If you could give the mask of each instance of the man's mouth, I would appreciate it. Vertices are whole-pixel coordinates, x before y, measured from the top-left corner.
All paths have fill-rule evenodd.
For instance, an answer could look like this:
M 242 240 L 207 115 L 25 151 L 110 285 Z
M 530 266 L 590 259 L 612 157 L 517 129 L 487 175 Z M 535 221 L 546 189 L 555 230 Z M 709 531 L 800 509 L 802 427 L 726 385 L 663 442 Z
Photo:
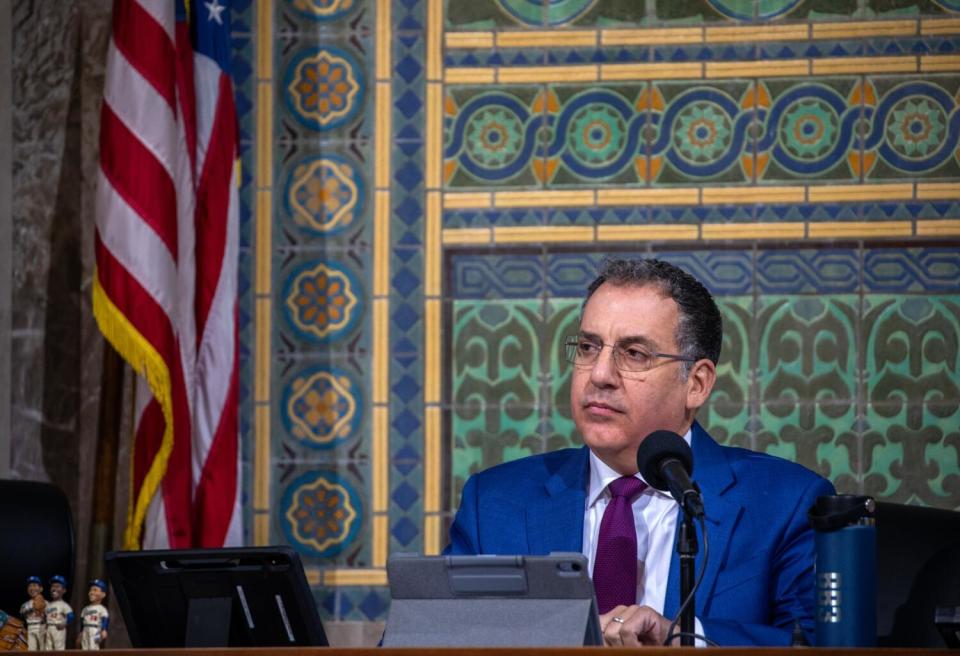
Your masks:
M 589 412 L 600 414 L 622 414 L 624 411 L 617 407 L 601 401 L 589 401 L 584 404 L 584 408 Z

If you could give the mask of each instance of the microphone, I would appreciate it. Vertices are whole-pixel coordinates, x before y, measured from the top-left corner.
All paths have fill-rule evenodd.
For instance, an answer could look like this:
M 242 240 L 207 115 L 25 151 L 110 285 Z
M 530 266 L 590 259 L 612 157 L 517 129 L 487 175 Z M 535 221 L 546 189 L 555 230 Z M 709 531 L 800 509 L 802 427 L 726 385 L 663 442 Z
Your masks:
M 668 491 L 690 517 L 704 517 L 704 506 L 699 488 L 690 478 L 693 468 L 693 455 L 690 446 L 676 433 L 666 430 L 658 430 L 650 434 L 641 442 L 637 454 L 637 462 L 638 470 L 649 485 L 661 491 Z

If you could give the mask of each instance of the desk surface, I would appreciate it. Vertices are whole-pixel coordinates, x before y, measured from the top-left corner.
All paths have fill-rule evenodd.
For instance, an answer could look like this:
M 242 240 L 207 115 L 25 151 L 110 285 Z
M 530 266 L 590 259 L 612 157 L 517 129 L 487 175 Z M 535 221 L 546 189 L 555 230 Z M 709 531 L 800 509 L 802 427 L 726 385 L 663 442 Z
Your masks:
M 586 654 L 615 654 L 604 647 L 560 648 L 537 648 L 298 648 L 208 649 L 106 650 L 113 656 L 185 656 L 189 654 L 200 656 L 239 656 L 243 655 L 274 656 L 408 656 L 414 654 L 429 656 L 504 656 L 520 653 L 532 656 L 582 656 Z M 857 649 L 841 648 L 779 648 L 759 647 L 711 648 L 707 649 L 683 648 L 649 647 L 642 650 L 647 656 L 702 656 L 706 653 L 717 656 L 728 656 L 741 655 L 747 650 L 751 656 L 797 656 L 806 653 L 812 656 L 959 656 L 960 652 L 946 649 L 876 648 Z

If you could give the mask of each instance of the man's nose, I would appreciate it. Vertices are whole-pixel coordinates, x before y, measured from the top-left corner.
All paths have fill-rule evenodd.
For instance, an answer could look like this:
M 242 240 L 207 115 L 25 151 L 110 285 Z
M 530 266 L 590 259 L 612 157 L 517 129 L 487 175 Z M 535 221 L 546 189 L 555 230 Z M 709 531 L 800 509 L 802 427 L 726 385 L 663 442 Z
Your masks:
M 606 387 L 615 386 L 619 378 L 619 373 L 614 360 L 613 348 L 609 348 L 603 347 L 600 351 L 591 371 L 591 382 L 598 387 Z

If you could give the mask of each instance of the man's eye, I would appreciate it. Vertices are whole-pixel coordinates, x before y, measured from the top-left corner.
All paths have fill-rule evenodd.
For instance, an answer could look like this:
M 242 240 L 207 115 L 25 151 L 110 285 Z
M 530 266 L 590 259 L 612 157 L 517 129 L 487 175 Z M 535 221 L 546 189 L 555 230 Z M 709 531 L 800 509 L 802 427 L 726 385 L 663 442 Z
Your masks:
M 577 350 L 582 354 L 592 354 L 599 350 L 600 346 L 592 342 L 580 340 L 577 344 Z
M 649 353 L 638 347 L 625 346 L 620 348 L 621 356 L 632 362 L 639 363 L 644 363 L 648 361 L 650 356 Z

